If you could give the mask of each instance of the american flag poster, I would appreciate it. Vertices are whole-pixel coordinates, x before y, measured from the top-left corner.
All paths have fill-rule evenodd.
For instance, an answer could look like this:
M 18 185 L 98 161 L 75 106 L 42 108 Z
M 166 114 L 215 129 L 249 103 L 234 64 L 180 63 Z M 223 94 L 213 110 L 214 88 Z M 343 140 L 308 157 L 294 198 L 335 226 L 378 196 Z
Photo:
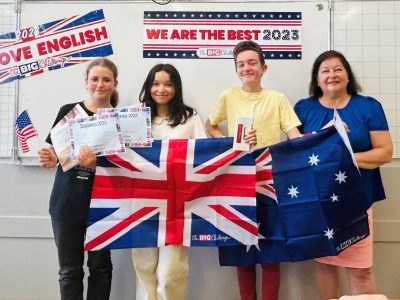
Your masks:
M 88 61 L 94 58 L 111 55 L 113 52 L 108 32 L 106 27 L 104 14 L 102 10 L 96 10 L 83 15 L 77 15 L 43 24 L 22 29 L 17 31 L 4 34 L 0 34 L 0 84 L 18 79 L 36 75 L 45 72 L 69 66 Z
M 97 158 L 97 166 L 90 207 L 86 240 L 86 250 L 163 246 L 173 244 L 189 246 L 211 246 L 245 244 L 249 245 L 258 243 L 258 232 L 256 220 L 256 163 L 252 154 L 232 150 L 232 138 L 216 139 L 174 140 L 154 141 L 152 148 L 131 148 L 124 154 L 101 157 Z
M 270 181 L 275 190 L 271 197 L 257 193 L 257 219 L 259 223 L 259 233 L 260 237 L 258 245 L 248 246 L 219 247 L 220 265 L 231 266 L 240 266 L 264 263 L 298 261 L 325 256 L 336 255 L 353 244 L 369 236 L 368 219 L 363 204 L 364 198 L 360 188 L 360 175 L 357 168 L 354 164 L 350 153 L 333 125 L 314 134 L 273 145 L 269 147 L 270 157 Z
M 247 153 L 232 150 L 232 138 L 156 141 L 153 148 L 147 149 L 132 148 L 128 154 L 101 157 L 98 161 L 89 215 L 85 249 L 89 250 L 163 246 L 173 244 L 192 246 L 220 246 L 221 265 L 243 265 L 261 262 L 295 261 L 336 254 L 369 235 L 366 213 L 359 204 L 363 199 L 359 191 L 359 175 L 348 151 L 334 127 L 309 136 L 289 141 Z
M 232 58 L 232 52 L 235 45 L 239 42 L 245 40 L 253 40 L 261 46 L 266 59 L 302 59 L 302 12 L 279 12 L 207 11 L 144 11 L 143 28 L 143 58 L 172 58 L 189 59 Z

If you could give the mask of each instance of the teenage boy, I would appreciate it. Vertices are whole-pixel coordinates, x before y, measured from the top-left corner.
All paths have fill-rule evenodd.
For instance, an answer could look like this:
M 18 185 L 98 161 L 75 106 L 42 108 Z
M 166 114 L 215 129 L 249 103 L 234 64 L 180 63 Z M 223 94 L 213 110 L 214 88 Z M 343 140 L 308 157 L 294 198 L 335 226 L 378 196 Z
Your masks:
M 252 41 L 242 41 L 235 46 L 233 54 L 237 75 L 242 83 L 242 87 L 235 87 L 223 91 L 219 98 L 216 106 L 211 112 L 206 122 L 206 128 L 211 137 L 222 137 L 223 135 L 218 125 L 223 121 L 227 120 L 228 136 L 234 136 L 235 122 L 237 116 L 253 118 L 253 128 L 245 137 L 245 141 L 256 148 L 265 147 L 280 142 L 281 131 L 285 132 L 289 139 L 301 136 L 297 127 L 301 125 L 287 98 L 284 94 L 261 87 L 261 79 L 267 69 L 261 48 L 258 44 Z M 280 273 L 279 263 L 272 264 L 262 264 L 262 300 L 277 300 L 279 295 Z M 256 300 L 256 276 L 255 265 L 237 267 L 237 274 L 239 285 L 241 300 Z

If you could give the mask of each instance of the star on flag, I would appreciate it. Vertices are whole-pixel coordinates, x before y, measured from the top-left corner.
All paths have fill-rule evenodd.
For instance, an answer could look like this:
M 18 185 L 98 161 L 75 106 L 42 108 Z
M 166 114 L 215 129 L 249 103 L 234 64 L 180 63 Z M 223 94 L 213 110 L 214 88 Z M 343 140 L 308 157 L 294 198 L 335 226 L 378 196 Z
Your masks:
M 295 198 L 293 197 L 297 198 L 297 193 L 298 195 L 299 191 L 297 191 L 298 187 L 294 187 L 292 184 L 291 188 L 288 188 L 289 192 L 288 194 L 292 197 L 290 198 Z
M 330 198 L 332 201 L 333 202 L 338 202 L 339 201 L 338 197 L 340 196 L 334 194 L 334 192 Z
M 333 229 L 329 229 L 329 228 L 326 230 L 324 230 L 324 234 L 325 232 L 324 236 L 325 236 L 329 239 L 327 240 L 333 239 L 334 232 Z
M 309 162 L 312 167 L 314 165 L 317 166 L 319 161 L 321 160 L 318 159 L 318 155 L 315 155 L 313 152 L 312 156 L 309 157 L 309 159 L 308 164 Z
M 338 181 L 339 184 L 343 183 L 342 182 L 346 183 L 346 181 L 347 175 L 346 177 L 345 172 L 341 172 L 340 169 L 338 174 L 335 174 L 336 177 L 335 181 Z
M 258 251 L 260 251 L 260 248 L 258 242 L 257 244 L 251 245 L 246 245 L 246 252 L 248 252 L 252 246 L 255 246 Z M 258 232 L 258 237 L 259 241 L 261 239 L 267 239 L 262 235 L 259 233 L 261 232 Z M 259 222 L 257 227 L 259 228 L 261 223 Z

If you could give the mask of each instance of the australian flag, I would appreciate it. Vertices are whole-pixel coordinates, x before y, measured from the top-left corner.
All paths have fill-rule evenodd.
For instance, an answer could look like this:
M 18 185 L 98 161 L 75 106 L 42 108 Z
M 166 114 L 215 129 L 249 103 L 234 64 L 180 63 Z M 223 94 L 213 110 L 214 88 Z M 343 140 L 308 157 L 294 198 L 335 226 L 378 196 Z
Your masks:
M 232 150 L 232 138 L 215 139 L 171 140 L 154 141 L 152 148 L 130 148 L 125 154 L 98 157 L 89 215 L 85 249 L 89 250 L 146 247 L 158 247 L 173 244 L 190 246 L 252 245 L 258 243 L 258 230 L 256 220 L 256 163 L 253 154 Z
M 277 144 L 269 147 L 270 160 L 269 165 L 269 186 L 274 188 L 270 195 L 262 194 L 257 189 L 257 216 L 259 227 L 259 244 L 250 246 L 219 247 L 220 264 L 227 266 L 243 266 L 258 263 L 266 263 L 305 260 L 318 257 L 336 255 L 351 245 L 363 239 L 369 235 L 367 215 L 364 208 L 362 193 L 360 189 L 360 175 L 352 160 L 350 154 L 334 126 L 311 135 Z M 257 151 L 265 152 L 266 148 Z M 257 174 L 261 173 L 258 167 Z

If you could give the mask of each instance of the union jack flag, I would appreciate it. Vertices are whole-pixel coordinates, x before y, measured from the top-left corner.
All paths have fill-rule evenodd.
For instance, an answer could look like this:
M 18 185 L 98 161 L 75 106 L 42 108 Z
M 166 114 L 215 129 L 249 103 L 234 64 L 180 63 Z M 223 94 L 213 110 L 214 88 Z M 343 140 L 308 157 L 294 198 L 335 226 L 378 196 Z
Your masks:
M 256 221 L 256 160 L 263 172 L 260 178 L 268 177 L 268 167 L 260 166 L 268 163 L 268 156 L 264 152 L 255 160 L 253 154 L 232 150 L 232 138 L 217 139 L 171 140 L 155 141 L 152 148 L 130 148 L 126 154 L 98 157 L 89 215 L 85 249 L 89 250 L 163 246 L 173 244 L 189 246 L 221 246 L 242 244 L 247 245 L 258 244 L 258 230 Z M 264 193 L 275 193 L 270 182 L 263 184 L 257 184 L 257 188 Z
M 15 126 L 19 144 L 23 153 L 29 152 L 30 150 L 27 140 L 38 135 L 34 127 L 26 110 L 24 110 L 18 117 L 16 121 L 16 125 Z

